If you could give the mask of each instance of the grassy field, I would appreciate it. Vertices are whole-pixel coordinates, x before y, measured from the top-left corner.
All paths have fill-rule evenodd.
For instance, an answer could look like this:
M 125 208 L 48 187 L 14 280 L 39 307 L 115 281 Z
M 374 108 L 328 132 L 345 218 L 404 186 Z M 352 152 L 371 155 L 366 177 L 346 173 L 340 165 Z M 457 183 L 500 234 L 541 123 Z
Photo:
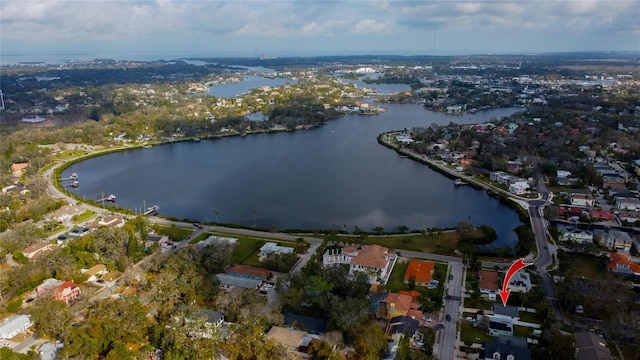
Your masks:
M 526 322 L 534 323 L 538 324 L 542 324 L 542 322 L 538 315 L 534 313 L 524 312 L 520 312 L 520 320 Z
M 211 233 L 205 232 L 206 233 L 202 233 L 198 236 L 194 238 L 189 241 L 189 244 L 193 245 L 208 238 L 210 236 L 215 234 Z
M 73 220 L 76 224 L 79 223 L 86 221 L 96 216 L 96 213 L 92 211 L 88 210 L 87 210 L 81 214 L 74 216 Z
M 532 330 L 530 328 L 523 326 L 518 325 L 514 325 L 514 336 L 520 337 L 527 338 Z
M 262 239 L 243 237 L 238 239 L 238 244 L 234 251 L 232 258 L 232 263 L 251 265 L 260 264 L 258 257 L 260 247 L 262 247 L 266 241 Z M 254 259 L 250 259 L 253 257 Z
M 447 232 L 428 234 L 408 234 L 400 236 L 372 236 L 367 238 L 367 243 L 381 245 L 393 249 L 400 249 L 412 251 L 423 252 L 447 255 L 453 255 L 461 236 L 454 231 L 447 231 Z M 352 237 L 344 241 L 353 241 Z
M 491 309 L 494 302 L 485 300 L 483 299 L 474 300 L 471 298 L 464 298 L 464 306 L 468 308 L 474 308 L 478 309 L 489 310 Z
M 471 322 L 462 319 L 461 324 L 461 339 L 468 339 L 475 343 L 483 344 L 481 342 L 493 340 L 494 338 L 486 333 L 483 329 L 474 328 Z
M 190 229 L 180 228 L 172 226 L 171 227 L 158 225 L 154 225 L 153 227 L 156 231 L 158 233 L 162 235 L 166 235 L 174 241 L 178 242 L 184 240 L 188 236 L 192 234 L 194 230 Z
M 563 252 L 560 258 L 560 269 L 563 275 L 569 277 L 578 277 L 582 276 L 593 279 L 603 279 L 605 274 L 604 270 L 601 266 L 599 260 L 595 256 L 571 254 Z

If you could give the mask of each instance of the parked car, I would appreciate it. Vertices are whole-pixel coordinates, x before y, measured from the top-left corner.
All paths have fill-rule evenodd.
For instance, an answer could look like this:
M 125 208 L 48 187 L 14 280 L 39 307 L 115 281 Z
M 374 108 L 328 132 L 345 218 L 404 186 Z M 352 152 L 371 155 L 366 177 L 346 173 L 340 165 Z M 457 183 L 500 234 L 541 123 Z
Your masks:
M 450 322 L 452 321 L 452 317 L 448 314 L 446 316 L 446 320 Z
M 444 324 L 438 323 L 440 324 L 436 324 L 435 327 L 437 329 L 443 329 L 445 327 Z

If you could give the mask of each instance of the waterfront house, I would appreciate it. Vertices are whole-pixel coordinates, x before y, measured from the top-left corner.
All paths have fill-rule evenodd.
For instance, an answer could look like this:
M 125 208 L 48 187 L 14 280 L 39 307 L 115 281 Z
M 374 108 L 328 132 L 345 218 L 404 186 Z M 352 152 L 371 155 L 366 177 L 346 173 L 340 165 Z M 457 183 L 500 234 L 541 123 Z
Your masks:
M 30 318 L 30 315 L 14 315 L 4 320 L 0 325 L 0 340 L 11 339 L 23 332 L 26 332 L 33 324 Z
M 530 187 L 527 181 L 525 180 L 521 180 L 523 181 L 518 181 L 510 184 L 509 187 L 509 192 L 510 192 L 516 195 L 520 195 L 524 194 L 528 192 Z
M 380 283 L 385 284 L 389 277 L 397 259 L 394 253 L 390 253 L 388 248 L 377 245 L 364 245 L 359 248 L 353 246 L 337 247 L 328 247 L 323 257 L 323 266 L 326 268 L 332 268 L 344 265 L 349 265 L 351 275 L 356 271 L 365 272 L 369 277 L 370 284 Z
M 625 251 L 629 251 L 633 244 L 633 240 L 629 234 L 625 232 L 619 230 L 613 229 L 595 229 L 594 232 L 594 239 L 601 245 L 609 249 L 617 249 Z
M 276 243 L 270 242 L 265 243 L 260 249 L 260 258 L 262 259 L 269 255 L 270 254 L 274 253 L 279 254 L 290 254 L 294 252 L 294 248 L 277 245 Z
M 108 215 L 99 220 L 98 223 L 99 226 L 105 226 L 118 228 L 124 226 L 125 222 L 125 221 L 121 216 L 113 215 Z
M 406 271 L 404 277 L 404 283 L 407 284 L 413 279 L 415 285 L 420 286 L 432 288 L 438 286 L 438 282 L 432 279 L 433 274 L 435 265 L 433 262 L 416 260 L 410 260 Z
M 77 206 L 68 205 L 63 207 L 48 215 L 49 219 L 61 222 L 69 221 L 75 216 L 84 213 L 84 210 Z
M 605 340 L 591 332 L 586 331 L 582 332 L 574 333 L 575 341 L 575 359 L 580 360 L 613 360 L 613 358 Z
M 498 290 L 498 285 L 497 280 L 498 274 L 494 271 L 478 270 L 478 286 L 481 293 L 487 295 L 489 300 L 495 301 Z
M 483 342 L 483 349 L 480 353 L 479 359 L 484 360 L 531 360 L 531 353 L 527 345 L 527 341 L 525 338 L 509 336 L 499 336 L 497 339 Z

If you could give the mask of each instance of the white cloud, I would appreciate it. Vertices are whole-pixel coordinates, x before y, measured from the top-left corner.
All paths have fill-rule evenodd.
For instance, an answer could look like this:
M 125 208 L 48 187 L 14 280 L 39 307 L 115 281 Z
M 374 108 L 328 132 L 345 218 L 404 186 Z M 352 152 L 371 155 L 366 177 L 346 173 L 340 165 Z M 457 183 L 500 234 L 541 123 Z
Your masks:
M 371 34 L 387 32 L 387 33 L 391 31 L 391 24 L 387 22 L 380 22 L 374 19 L 364 19 L 359 21 L 354 25 L 353 29 L 353 33 L 358 34 Z

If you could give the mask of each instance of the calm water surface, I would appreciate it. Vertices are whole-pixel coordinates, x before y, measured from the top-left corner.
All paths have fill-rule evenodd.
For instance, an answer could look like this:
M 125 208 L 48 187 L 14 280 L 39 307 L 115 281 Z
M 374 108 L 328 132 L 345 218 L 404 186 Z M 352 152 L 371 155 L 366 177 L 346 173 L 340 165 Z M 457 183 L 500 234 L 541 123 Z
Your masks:
M 218 221 L 253 226 L 254 218 L 258 227 L 282 229 L 293 228 L 345 228 L 352 231 L 355 225 L 365 230 L 379 225 L 390 231 L 401 224 L 413 229 L 455 226 L 460 219 L 470 221 L 476 225 L 486 224 L 495 228 L 499 236 L 495 246 L 511 246 L 517 244 L 517 236 L 513 230 L 520 222 L 515 212 L 484 192 L 468 187 L 455 187 L 452 180 L 414 161 L 404 158 L 377 143 L 376 136 L 382 132 L 432 124 L 474 123 L 511 114 L 519 108 L 497 109 L 479 113 L 455 116 L 431 112 L 418 105 L 385 104 L 390 111 L 376 116 L 347 115 L 317 129 L 287 133 L 254 135 L 169 144 L 105 155 L 73 165 L 63 173 L 65 177 L 74 172 L 79 174 L 81 187 L 75 191 L 86 198 L 97 199 L 102 194 L 116 194 L 118 205 L 133 209 L 156 204 L 161 207 L 161 215 L 205 221 L 215 221 L 218 212 Z

